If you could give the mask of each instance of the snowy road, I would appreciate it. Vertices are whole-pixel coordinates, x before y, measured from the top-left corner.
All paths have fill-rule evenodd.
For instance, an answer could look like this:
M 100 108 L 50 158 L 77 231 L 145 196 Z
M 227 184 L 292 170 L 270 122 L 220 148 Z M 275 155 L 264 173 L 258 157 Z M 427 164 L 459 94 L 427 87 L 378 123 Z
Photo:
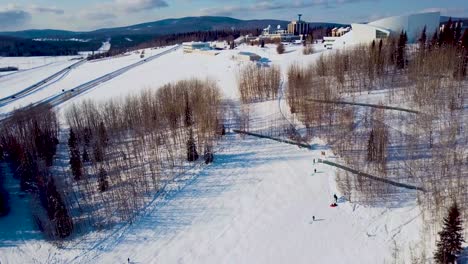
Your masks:
M 87 61 L 85 60 L 81 60 L 55 73 L 24 89 L 20 91 L 2 98 L 0 98 L 0 107 L 4 106 L 19 99 L 28 95 L 32 93 L 36 90 L 40 89 L 45 86 L 51 81 L 57 78 L 59 78 L 57 81 L 64 77 L 68 73 L 73 69 L 81 65 Z

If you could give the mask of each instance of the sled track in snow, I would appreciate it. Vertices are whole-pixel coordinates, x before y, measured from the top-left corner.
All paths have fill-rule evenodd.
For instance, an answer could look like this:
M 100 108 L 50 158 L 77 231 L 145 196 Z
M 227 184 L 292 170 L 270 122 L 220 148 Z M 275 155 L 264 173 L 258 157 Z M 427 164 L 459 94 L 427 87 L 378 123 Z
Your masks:
M 344 170 L 350 172 L 359 176 L 362 176 L 373 180 L 378 181 L 392 185 L 397 187 L 425 192 L 423 188 L 411 185 L 390 180 L 375 176 L 356 170 L 346 166 L 325 160 L 321 159 L 318 159 L 318 162 Z M 238 130 L 233 130 L 235 133 L 248 135 L 257 137 L 261 138 L 274 140 L 279 142 L 298 146 L 299 147 L 310 149 L 310 145 L 290 140 L 281 139 L 249 132 Z
M 361 106 L 375 108 L 388 110 L 392 110 L 416 114 L 420 114 L 420 112 L 415 110 L 398 107 L 387 106 L 383 105 L 372 104 L 364 103 L 359 103 L 343 101 L 333 100 L 325 100 L 313 99 L 309 99 L 309 101 L 320 103 L 331 104 L 352 105 L 357 106 Z

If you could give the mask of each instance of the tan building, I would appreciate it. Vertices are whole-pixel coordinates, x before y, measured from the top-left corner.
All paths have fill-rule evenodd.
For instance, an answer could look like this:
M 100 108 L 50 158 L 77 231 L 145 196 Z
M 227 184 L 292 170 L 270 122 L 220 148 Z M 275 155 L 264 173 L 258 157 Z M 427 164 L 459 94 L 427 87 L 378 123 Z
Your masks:
M 298 15 L 298 20 L 294 21 L 293 21 L 289 24 L 288 25 L 288 33 L 294 35 L 303 35 L 308 33 L 309 31 L 309 23 L 306 22 L 301 20 L 301 14 Z

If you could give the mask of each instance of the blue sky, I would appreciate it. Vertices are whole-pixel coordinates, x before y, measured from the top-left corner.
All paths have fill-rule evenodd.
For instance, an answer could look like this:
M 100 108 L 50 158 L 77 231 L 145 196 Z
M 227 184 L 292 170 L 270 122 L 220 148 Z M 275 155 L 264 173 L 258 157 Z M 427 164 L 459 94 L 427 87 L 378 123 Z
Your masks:
M 42 29 L 47 28 L 73 30 L 89 30 L 107 27 L 122 26 L 168 18 L 174 18 L 187 16 L 216 15 L 228 16 L 243 19 L 260 19 L 264 18 L 288 20 L 295 19 L 297 13 L 302 13 L 304 20 L 312 22 L 336 22 L 345 23 L 369 21 L 383 17 L 426 11 L 441 11 L 442 15 L 468 17 L 468 0 L 288 0 L 275 0 L 271 1 L 257 0 L 248 1 L 244 0 L 233 1 L 225 0 L 69 0 L 0 0 L 0 31 L 30 29 Z

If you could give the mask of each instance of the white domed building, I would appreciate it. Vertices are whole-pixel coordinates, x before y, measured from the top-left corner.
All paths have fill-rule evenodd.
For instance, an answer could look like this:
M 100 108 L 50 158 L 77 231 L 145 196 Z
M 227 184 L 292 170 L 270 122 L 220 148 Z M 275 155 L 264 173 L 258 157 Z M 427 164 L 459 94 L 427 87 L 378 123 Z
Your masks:
M 421 35 L 423 29 L 426 27 L 426 35 L 428 39 L 431 38 L 434 33 L 439 30 L 440 20 L 440 12 L 430 12 L 426 13 L 422 13 L 398 16 L 385 18 L 367 23 L 351 23 L 352 30 L 340 37 L 330 37 L 324 38 L 325 42 L 328 43 L 329 47 L 337 48 L 349 45 L 362 44 L 368 44 L 375 40 L 377 41 L 392 36 L 398 37 L 402 30 L 406 32 L 408 39 L 408 43 L 413 43 L 417 41 Z
M 427 13 L 423 13 L 399 16 L 390 17 L 382 19 L 365 24 L 351 24 L 353 32 L 354 40 L 358 43 L 372 42 L 374 40 L 388 37 L 389 36 L 398 36 L 403 31 L 405 31 L 408 37 L 408 42 L 413 43 L 417 41 L 421 34 L 422 30 L 426 27 L 426 35 L 430 37 L 439 29 L 440 19 L 440 12 L 431 12 Z

